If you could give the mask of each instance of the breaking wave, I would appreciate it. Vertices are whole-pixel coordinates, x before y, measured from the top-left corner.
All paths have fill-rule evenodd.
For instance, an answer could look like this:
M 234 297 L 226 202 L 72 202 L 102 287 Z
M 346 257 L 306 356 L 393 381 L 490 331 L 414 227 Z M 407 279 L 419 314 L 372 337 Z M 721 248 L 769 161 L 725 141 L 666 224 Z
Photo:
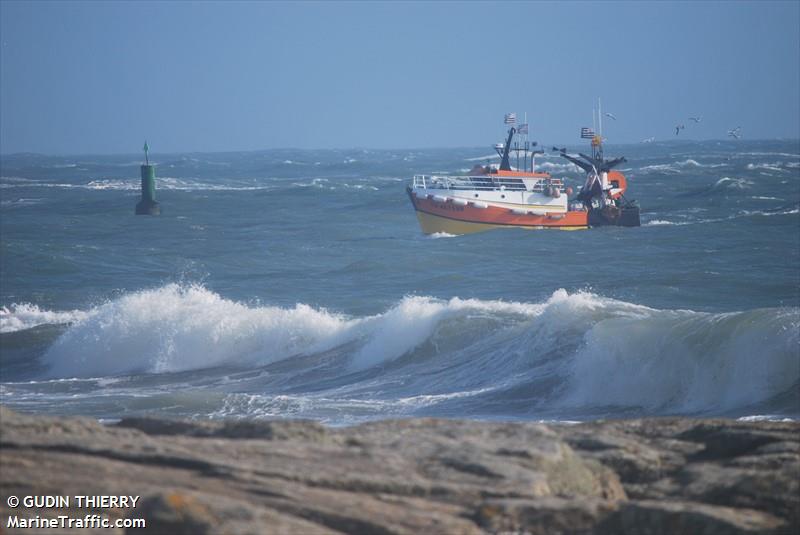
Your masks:
M 725 166 L 727 164 L 721 163 L 708 163 L 706 164 L 700 163 L 693 159 L 686 159 L 686 160 L 674 162 L 666 164 L 658 164 L 643 166 L 638 170 L 645 173 L 654 172 L 658 172 L 672 174 L 680 174 L 682 168 L 716 168 Z
M 68 311 L 56 311 L 42 310 L 38 306 L 28 303 L 13 304 L 8 307 L 0 307 L 0 333 L 7 333 L 20 331 L 30 329 L 42 325 L 48 325 L 69 324 L 80 320 L 86 317 L 87 313 L 78 310 Z
M 754 404 L 791 390 L 797 385 L 800 376 L 800 315 L 796 310 L 759 310 L 728 314 L 710 314 L 687 311 L 662 311 L 646 314 L 645 321 L 623 316 L 599 322 L 585 335 L 585 344 L 576 355 L 571 383 L 567 398 L 568 402 L 580 407 L 587 405 L 636 406 L 650 410 L 705 411 L 722 410 Z
M 574 164 L 569 162 L 561 163 L 545 161 L 546 162 L 537 163 L 536 168 L 539 170 L 543 170 L 552 173 L 576 173 L 581 172 L 580 168 Z
M 170 284 L 160 288 L 129 294 L 83 313 L 44 355 L 54 377 L 79 377 L 144 372 L 155 373 L 172 372 L 226 365 L 247 366 L 264 365 L 293 356 L 315 354 L 355 341 L 363 342 L 351 361 L 352 368 L 361 369 L 401 356 L 427 339 L 436 324 L 453 314 L 490 310 L 519 312 L 530 308 L 522 304 L 455 299 L 445 302 L 425 297 L 406 297 L 397 306 L 380 315 L 354 318 L 301 304 L 291 308 L 252 306 L 225 299 L 201 286 Z
M 719 195 L 726 195 L 732 193 L 736 193 L 745 190 L 750 189 L 754 182 L 741 178 L 736 178 L 724 176 L 712 184 L 694 189 L 682 195 L 687 196 L 706 195 L 710 196 Z
M 384 312 L 370 316 L 354 317 L 302 304 L 287 308 L 246 304 L 229 300 L 201 286 L 171 285 L 130 294 L 82 313 L 63 317 L 73 323 L 43 355 L 49 378 L 113 376 L 144 372 L 160 374 L 218 367 L 247 369 L 262 368 L 270 375 L 273 364 L 289 377 L 303 377 L 322 362 L 331 362 L 311 394 L 249 391 L 226 398 L 231 405 L 221 411 L 243 410 L 242 403 L 257 414 L 271 414 L 287 406 L 302 415 L 301 402 L 332 406 L 355 405 L 418 407 L 445 406 L 452 399 L 477 414 L 524 400 L 524 411 L 547 408 L 583 410 L 619 407 L 662 413 L 729 410 L 767 401 L 800 385 L 800 309 L 776 308 L 719 314 L 679 310 L 660 310 L 582 292 L 556 291 L 542 303 L 406 297 Z
M 747 164 L 746 168 L 749 170 L 760 170 L 776 172 L 782 173 L 787 171 L 782 168 L 783 162 L 774 162 L 772 163 L 760 163 L 756 164 L 752 163 Z
M 726 177 L 722 177 L 709 188 L 713 191 L 722 190 L 729 190 L 733 189 L 738 190 L 748 189 L 753 183 L 745 179 Z

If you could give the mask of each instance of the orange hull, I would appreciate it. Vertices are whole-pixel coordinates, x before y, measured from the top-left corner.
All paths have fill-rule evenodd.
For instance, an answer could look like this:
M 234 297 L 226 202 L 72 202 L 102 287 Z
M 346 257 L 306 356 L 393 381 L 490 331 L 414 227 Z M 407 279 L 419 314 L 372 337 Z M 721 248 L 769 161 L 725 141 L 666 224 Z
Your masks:
M 425 197 L 417 197 L 409 191 L 409 195 L 425 233 L 445 232 L 456 234 L 486 230 L 501 227 L 517 227 L 535 229 L 550 229 L 575 230 L 588 228 L 588 213 L 584 211 L 555 212 L 543 215 L 527 214 L 513 214 L 509 208 L 490 205 L 485 208 L 479 208 L 471 204 L 459 206 L 449 201 L 441 202 Z

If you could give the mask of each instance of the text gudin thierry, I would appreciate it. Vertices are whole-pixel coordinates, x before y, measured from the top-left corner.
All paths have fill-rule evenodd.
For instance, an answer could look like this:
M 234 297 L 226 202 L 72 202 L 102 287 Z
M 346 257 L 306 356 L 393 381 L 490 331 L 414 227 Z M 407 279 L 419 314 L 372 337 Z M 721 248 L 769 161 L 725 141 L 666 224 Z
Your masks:
M 23 506 L 27 508 L 68 508 L 74 506 L 80 508 L 135 508 L 140 496 L 93 495 L 57 496 L 44 495 L 40 496 L 24 496 L 21 501 Z

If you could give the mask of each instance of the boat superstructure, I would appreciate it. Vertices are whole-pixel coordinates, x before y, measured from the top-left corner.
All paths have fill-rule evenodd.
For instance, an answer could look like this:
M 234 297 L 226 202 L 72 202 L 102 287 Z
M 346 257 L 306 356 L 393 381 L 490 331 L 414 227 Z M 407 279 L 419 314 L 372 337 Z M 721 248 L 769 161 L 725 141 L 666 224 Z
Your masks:
M 538 143 L 525 140 L 511 144 L 518 129 L 511 125 L 506 143 L 494 146 L 502 160 L 499 165 L 476 165 L 466 176 L 432 175 L 415 175 L 407 191 L 415 210 L 423 232 L 427 234 L 439 233 L 462 234 L 506 227 L 541 229 L 577 230 L 602 225 L 639 226 L 639 211 L 636 205 L 625 200 L 624 193 L 627 186 L 624 175 L 611 169 L 626 159 L 604 160 L 602 153 L 602 138 L 592 134 L 592 155 L 573 156 L 560 149 L 561 155 L 587 172 L 586 182 L 575 199 L 571 200 L 572 188 L 565 185 L 563 180 L 535 170 L 535 157 L 544 153 L 535 149 Z M 510 152 L 517 152 L 518 167 L 514 170 L 510 164 Z M 524 154 L 522 170 L 519 165 L 519 152 Z M 527 133 L 526 123 L 519 128 Z
M 424 233 L 446 232 L 452 234 L 462 234 L 506 226 L 534 228 L 556 228 L 571 230 L 587 228 L 588 222 L 585 211 L 569 213 L 568 200 L 562 180 L 545 175 L 517 172 L 513 174 L 499 172 L 460 177 L 416 175 L 408 191 Z

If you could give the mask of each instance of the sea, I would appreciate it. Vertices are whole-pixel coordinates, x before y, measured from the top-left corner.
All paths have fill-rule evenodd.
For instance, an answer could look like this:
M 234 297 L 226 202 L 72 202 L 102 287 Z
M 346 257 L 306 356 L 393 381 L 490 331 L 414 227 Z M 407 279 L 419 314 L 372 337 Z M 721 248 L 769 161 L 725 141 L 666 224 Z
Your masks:
M 573 232 L 509 229 L 459 236 L 422 234 L 405 189 L 414 174 L 465 174 L 474 164 L 498 161 L 490 147 L 411 150 L 271 150 L 244 152 L 153 154 L 162 216 L 135 216 L 143 154 L 91 156 L 2 155 L 0 167 L 0 403 L 17 411 L 55 415 L 85 415 L 105 422 L 132 416 L 202 419 L 235 418 L 304 418 L 338 426 L 389 418 L 432 417 L 561 422 L 668 415 L 784 420 L 800 417 L 800 140 L 678 141 L 606 146 L 606 157 L 626 156 L 619 169 L 628 177 L 628 198 L 640 202 L 641 228 L 600 228 Z M 578 189 L 584 179 L 576 167 L 549 150 L 535 164 Z

